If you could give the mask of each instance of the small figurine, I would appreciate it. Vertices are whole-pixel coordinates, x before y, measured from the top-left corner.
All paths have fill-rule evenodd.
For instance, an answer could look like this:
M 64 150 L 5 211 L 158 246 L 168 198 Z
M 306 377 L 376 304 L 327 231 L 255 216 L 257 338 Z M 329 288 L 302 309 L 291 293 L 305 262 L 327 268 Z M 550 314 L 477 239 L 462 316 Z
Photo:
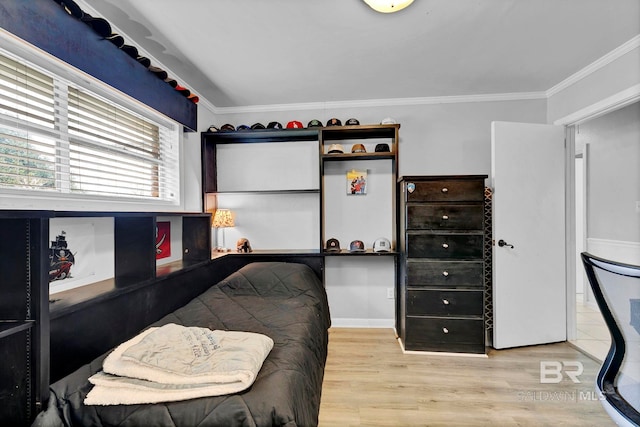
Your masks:
M 240 238 L 237 242 L 237 252 L 240 253 L 248 253 L 252 252 L 252 249 L 249 240 L 246 238 Z

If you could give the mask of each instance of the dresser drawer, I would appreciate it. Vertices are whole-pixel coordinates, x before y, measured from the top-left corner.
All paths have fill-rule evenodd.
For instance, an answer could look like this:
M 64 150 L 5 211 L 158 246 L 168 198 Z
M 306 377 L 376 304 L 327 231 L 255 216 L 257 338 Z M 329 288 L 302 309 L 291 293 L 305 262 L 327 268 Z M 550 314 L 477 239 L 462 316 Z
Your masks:
M 470 234 L 472 233 L 433 233 L 407 232 L 406 238 L 407 254 L 408 258 L 431 258 L 454 259 L 482 259 L 484 238 L 482 233 Z
M 413 184 L 413 191 L 405 190 L 405 201 L 410 202 L 432 201 L 436 202 L 457 201 L 477 201 L 482 202 L 484 199 L 484 180 L 440 180 L 438 181 L 417 181 L 407 182 L 407 189 L 409 184 Z
M 482 317 L 484 304 L 483 297 L 483 291 L 479 290 L 408 290 L 406 307 L 408 315 L 447 316 L 470 317 Z
M 406 285 L 412 287 L 420 287 L 422 286 L 456 288 L 461 287 L 480 288 L 484 288 L 484 265 L 482 261 L 429 261 L 408 259 L 406 266 L 407 272 Z
M 460 352 L 485 353 L 484 328 L 484 323 L 482 319 L 458 319 L 419 317 L 407 316 L 406 321 L 406 328 L 404 345 L 406 350 Z
M 438 230 L 482 230 L 484 223 L 484 216 L 483 205 L 479 204 L 474 205 L 468 204 L 414 204 L 407 206 L 406 216 L 407 220 L 406 229 L 413 229 Z

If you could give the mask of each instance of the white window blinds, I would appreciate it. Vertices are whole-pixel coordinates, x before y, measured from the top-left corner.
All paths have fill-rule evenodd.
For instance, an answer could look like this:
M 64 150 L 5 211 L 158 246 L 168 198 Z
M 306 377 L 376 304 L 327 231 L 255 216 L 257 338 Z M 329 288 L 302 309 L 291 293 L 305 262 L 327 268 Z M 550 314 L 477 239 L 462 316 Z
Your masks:
M 98 197 L 119 197 L 176 202 L 178 198 L 179 178 L 178 126 L 157 123 L 55 77 L 51 77 L 4 55 L 0 55 L 0 188 L 47 191 Z
M 53 79 L 0 54 L 0 185 L 13 188 L 55 189 L 56 146 L 55 135 L 54 92 Z

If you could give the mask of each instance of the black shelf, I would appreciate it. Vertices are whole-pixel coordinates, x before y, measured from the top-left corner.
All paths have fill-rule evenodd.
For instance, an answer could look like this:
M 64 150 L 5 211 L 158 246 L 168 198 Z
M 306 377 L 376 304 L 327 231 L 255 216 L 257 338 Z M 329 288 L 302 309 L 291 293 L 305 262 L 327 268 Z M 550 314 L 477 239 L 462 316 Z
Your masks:
M 395 159 L 395 154 L 386 152 L 376 152 L 372 153 L 363 153 L 325 154 L 321 156 L 324 161 L 340 161 L 363 160 L 380 160 L 387 159 L 391 160 Z
M 391 138 L 395 138 L 400 127 L 400 124 L 386 124 L 384 125 L 366 125 L 344 126 L 339 126 L 325 127 L 321 128 L 322 135 L 321 136 L 323 140 L 327 141 L 359 139 Z
M 324 251 L 323 254 L 325 256 L 392 256 L 397 257 L 400 253 L 395 251 L 385 252 L 375 252 L 372 250 L 367 250 L 364 252 L 351 252 L 348 250 L 344 249 L 339 252 L 334 252 Z
M 237 194 L 284 194 L 317 194 L 321 191 L 318 189 L 292 189 L 288 190 L 253 190 L 231 191 L 220 191 L 213 193 L 208 193 L 213 195 L 226 194 L 230 195 Z
M 245 143 L 278 142 L 307 141 L 314 141 L 318 139 L 319 128 L 299 128 L 297 129 L 264 129 L 241 131 L 232 131 L 206 132 L 202 133 L 202 138 L 207 140 L 216 144 Z
M 14 321 L 8 320 L 0 320 L 0 339 L 31 328 L 35 325 L 35 320 L 18 320 Z

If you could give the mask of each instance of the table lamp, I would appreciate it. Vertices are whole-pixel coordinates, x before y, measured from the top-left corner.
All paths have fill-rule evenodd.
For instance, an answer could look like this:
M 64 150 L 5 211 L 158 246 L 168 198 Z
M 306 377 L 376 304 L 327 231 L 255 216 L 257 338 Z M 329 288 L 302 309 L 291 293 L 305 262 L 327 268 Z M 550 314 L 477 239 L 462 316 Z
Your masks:
M 224 228 L 230 227 L 234 227 L 234 220 L 232 211 L 228 209 L 217 209 L 213 217 L 212 222 L 212 227 L 217 228 L 221 228 L 221 238 L 220 240 L 221 244 L 216 246 L 215 250 L 219 252 L 226 252 L 227 250 L 225 246 L 224 237 Z

